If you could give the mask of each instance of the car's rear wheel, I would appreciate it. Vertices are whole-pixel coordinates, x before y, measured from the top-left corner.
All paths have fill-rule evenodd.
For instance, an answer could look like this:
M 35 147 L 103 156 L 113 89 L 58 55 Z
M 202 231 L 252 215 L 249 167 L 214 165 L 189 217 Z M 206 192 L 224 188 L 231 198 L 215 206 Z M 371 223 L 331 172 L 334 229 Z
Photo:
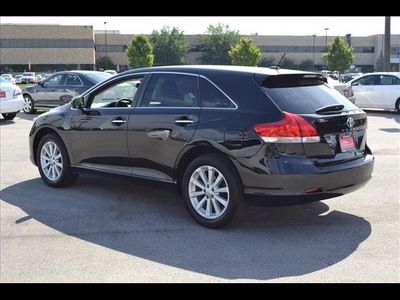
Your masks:
M 55 134 L 48 134 L 42 138 L 38 146 L 37 153 L 37 163 L 40 174 L 44 182 L 51 187 L 62 187 L 67 186 L 75 182 L 79 175 L 73 173 L 71 169 L 69 157 L 65 146 L 62 140 Z
M 214 154 L 207 154 L 199 157 L 192 161 L 185 170 L 182 181 L 182 195 L 190 215 L 201 225 L 208 228 L 217 229 L 225 226 L 232 222 L 239 210 L 241 204 L 242 194 L 242 183 L 235 169 L 229 160 L 220 155 Z
M 15 113 L 3 113 L 2 115 L 5 120 L 12 120 L 16 117 L 17 113 L 18 112 L 13 112 Z
M 24 104 L 23 111 L 27 114 L 33 114 L 37 111 L 36 110 L 34 107 L 33 99 L 28 95 L 24 95 Z

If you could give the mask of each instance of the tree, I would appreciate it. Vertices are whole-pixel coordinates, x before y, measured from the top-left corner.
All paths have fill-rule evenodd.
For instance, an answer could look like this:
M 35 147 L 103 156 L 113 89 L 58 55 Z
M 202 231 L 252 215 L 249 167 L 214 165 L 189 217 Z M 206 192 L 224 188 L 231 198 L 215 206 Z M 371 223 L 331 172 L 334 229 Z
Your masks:
M 288 57 L 284 57 L 281 62 L 279 66 L 280 68 L 287 69 L 298 69 L 298 65 L 295 59 Z
M 186 64 L 185 56 L 188 52 L 189 43 L 187 39 L 184 35 L 182 30 L 181 32 L 177 27 L 173 27 L 171 31 L 168 26 L 164 26 L 160 31 L 153 31 L 151 35 L 150 40 L 153 45 L 153 52 L 155 57 L 154 64 L 157 65 L 179 65 Z
M 301 61 L 298 67 L 299 67 L 299 70 L 308 71 L 314 71 L 314 63 L 312 59 L 306 59 Z
M 114 71 L 116 68 L 116 66 L 109 57 L 110 56 L 104 56 L 99 58 L 98 58 L 96 62 L 97 68 L 99 70 L 113 69 Z
M 216 25 L 209 25 L 204 35 L 200 37 L 201 42 L 200 49 L 203 53 L 200 58 L 201 64 L 210 64 L 231 65 L 231 59 L 228 53 L 232 46 L 238 43 L 240 39 L 239 31 L 230 30 L 228 25 L 220 23 Z
M 228 55 L 232 58 L 232 65 L 253 66 L 257 66 L 260 62 L 262 57 L 260 49 L 253 44 L 251 38 L 241 38 L 238 44 L 230 48 L 232 49 L 228 51 Z
M 141 34 L 134 37 L 128 45 L 126 51 L 129 67 L 134 69 L 144 67 L 149 67 L 153 66 L 154 56 L 153 51 L 153 47 L 149 40 L 149 38 L 145 35 Z
M 259 64 L 260 67 L 269 67 L 273 65 L 275 60 L 275 59 L 271 57 L 267 58 L 265 57 L 263 58 L 262 58 L 260 63 Z
M 375 70 L 373 71 L 377 72 L 384 71 L 384 60 L 382 50 L 380 54 L 380 55 L 377 59 L 375 65 Z
M 342 73 L 349 68 L 355 57 L 353 51 L 355 50 L 351 46 L 346 44 L 339 36 L 336 36 L 332 42 L 328 44 L 328 51 L 322 55 L 326 63 L 327 69 L 333 71 L 338 71 Z

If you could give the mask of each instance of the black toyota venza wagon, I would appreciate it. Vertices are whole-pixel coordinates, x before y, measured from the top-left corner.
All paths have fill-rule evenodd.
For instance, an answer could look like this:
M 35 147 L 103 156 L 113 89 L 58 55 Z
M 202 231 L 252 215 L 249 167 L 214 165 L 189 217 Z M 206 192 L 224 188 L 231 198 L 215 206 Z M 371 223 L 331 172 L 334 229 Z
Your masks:
M 69 103 L 39 115 L 35 120 L 29 135 L 31 161 L 36 165 L 44 182 L 51 187 L 62 187 L 72 184 L 82 172 L 93 171 L 105 174 L 116 174 L 174 184 L 182 198 L 190 214 L 200 225 L 210 228 L 220 228 L 232 222 L 242 204 L 254 199 L 275 205 L 299 204 L 340 196 L 359 189 L 373 176 L 374 157 L 367 144 L 367 115 L 338 92 L 327 85 L 323 75 L 317 73 L 257 67 L 186 65 L 134 69 L 121 73 L 94 86 Z

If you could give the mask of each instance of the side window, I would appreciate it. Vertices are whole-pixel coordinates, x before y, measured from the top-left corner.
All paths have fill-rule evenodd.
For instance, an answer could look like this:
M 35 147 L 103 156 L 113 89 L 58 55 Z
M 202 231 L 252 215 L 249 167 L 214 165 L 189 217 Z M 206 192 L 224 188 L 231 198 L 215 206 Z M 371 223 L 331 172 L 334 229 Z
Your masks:
M 377 81 L 377 79 L 380 79 L 376 76 L 372 75 L 370 76 L 368 76 L 361 78 L 353 83 L 352 85 L 356 86 L 363 85 L 373 85 L 380 84 Z
M 141 107 L 198 107 L 197 85 L 198 77 L 193 75 L 171 74 L 153 74 L 146 89 L 141 105 Z
M 394 79 L 396 78 L 392 76 L 388 76 L 382 75 L 384 76 L 381 76 L 380 84 L 383 85 L 394 85 L 395 83 Z
M 200 95 L 202 106 L 202 107 L 225 108 L 235 108 L 236 106 L 230 99 L 215 86 L 210 82 L 204 78 L 200 78 Z
M 138 77 L 122 80 L 124 81 L 119 81 L 109 86 L 105 89 L 93 96 L 91 107 L 94 108 L 112 108 L 119 107 L 117 108 L 126 107 L 131 107 L 135 96 L 143 77 Z
M 79 86 L 83 85 L 81 81 L 77 75 L 72 74 L 68 74 L 65 76 L 64 85 L 73 86 Z
M 60 85 L 61 80 L 62 78 L 62 74 L 58 74 L 53 76 L 52 76 L 47 79 L 45 83 L 45 86 Z

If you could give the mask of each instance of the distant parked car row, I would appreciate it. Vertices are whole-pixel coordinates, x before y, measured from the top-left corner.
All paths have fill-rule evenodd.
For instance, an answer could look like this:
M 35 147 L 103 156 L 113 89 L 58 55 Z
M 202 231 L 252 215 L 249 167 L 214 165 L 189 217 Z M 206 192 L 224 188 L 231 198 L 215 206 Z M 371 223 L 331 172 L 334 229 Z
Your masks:
M 15 75 L 15 77 L 11 74 L 1 74 L 1 77 L 3 77 L 10 82 L 14 84 L 17 84 L 38 83 L 52 75 L 50 74 L 38 74 L 34 72 L 25 72 L 22 74 Z

